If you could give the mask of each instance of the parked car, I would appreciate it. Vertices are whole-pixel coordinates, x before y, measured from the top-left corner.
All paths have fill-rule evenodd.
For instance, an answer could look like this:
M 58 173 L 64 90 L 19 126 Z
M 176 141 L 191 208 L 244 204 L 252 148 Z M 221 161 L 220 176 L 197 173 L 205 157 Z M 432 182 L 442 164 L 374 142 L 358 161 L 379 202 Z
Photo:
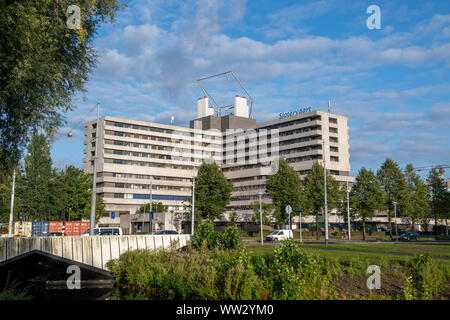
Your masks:
M 418 241 L 420 238 L 420 234 L 418 232 L 412 231 L 408 231 L 399 236 L 399 240 L 408 240 L 406 241 L 414 240 Z
M 267 236 L 266 235 L 266 240 L 269 241 L 276 241 L 285 240 L 291 238 L 293 238 L 293 235 L 292 230 L 282 229 L 284 230 L 276 230 Z
M 171 230 L 158 230 L 160 231 L 151 232 L 153 233 L 148 233 L 148 235 L 177 235 L 179 234 L 175 231 Z
M 377 226 L 377 232 L 383 232 L 388 233 L 388 228 L 383 226 L 379 226 L 378 228 Z
M 62 233 L 60 232 L 50 232 L 45 235 L 45 236 L 49 237 L 56 236 L 62 236 Z
M 102 227 L 98 228 L 94 228 L 94 235 L 122 235 L 122 229 L 119 227 Z M 90 229 L 87 229 L 83 234 L 82 232 L 81 236 L 89 236 L 90 234 Z

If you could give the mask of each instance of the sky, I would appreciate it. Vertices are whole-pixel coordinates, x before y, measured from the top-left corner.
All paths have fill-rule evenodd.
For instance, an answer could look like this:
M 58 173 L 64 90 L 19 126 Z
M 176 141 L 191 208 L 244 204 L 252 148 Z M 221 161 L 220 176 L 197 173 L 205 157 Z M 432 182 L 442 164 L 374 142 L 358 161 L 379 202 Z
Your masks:
M 450 163 L 450 1 L 319 0 L 315 1 L 245 0 L 206 0 L 190 1 L 168 0 L 128 0 L 128 7 L 117 15 L 117 23 L 103 25 L 93 45 L 100 55 L 98 65 L 86 86 L 89 92 L 77 96 L 73 103 L 78 107 L 66 115 L 67 125 L 60 129 L 52 148 L 53 164 L 60 169 L 70 164 L 83 168 L 84 128 L 82 124 L 96 118 L 95 105 L 100 100 L 100 116 L 114 116 L 169 124 L 172 114 L 176 125 L 189 126 L 189 120 L 196 118 L 196 100 L 204 95 L 195 80 L 232 69 L 253 98 L 252 115 L 259 123 L 279 118 L 279 112 L 296 110 L 305 107 L 326 111 L 331 100 L 331 112 L 348 116 L 351 172 L 354 176 L 362 166 L 376 171 L 388 156 L 404 168 L 409 163 L 417 167 Z M 207 90 L 219 97 L 226 82 L 226 76 L 203 82 Z M 367 23 L 373 13 L 366 11 L 371 4 L 380 7 L 380 29 L 369 29 Z M 242 90 L 231 80 L 221 104 L 226 104 L 236 94 L 243 95 Z M 74 137 L 68 138 L 67 133 L 72 130 Z M 445 175 L 450 176 L 450 168 Z

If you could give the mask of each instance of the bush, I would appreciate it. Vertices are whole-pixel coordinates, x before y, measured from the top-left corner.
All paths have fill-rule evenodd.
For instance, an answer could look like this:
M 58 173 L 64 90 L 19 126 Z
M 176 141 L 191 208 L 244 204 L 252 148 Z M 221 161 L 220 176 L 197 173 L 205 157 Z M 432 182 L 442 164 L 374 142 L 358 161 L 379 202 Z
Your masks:
M 215 248 L 218 244 L 218 234 L 215 232 L 213 224 L 209 222 L 205 223 L 201 223 L 196 230 L 193 237 L 192 242 L 192 247 L 196 249 L 207 249 L 211 250 Z
M 242 248 L 242 234 L 240 230 L 239 230 L 235 227 L 226 227 L 221 235 L 217 238 L 219 238 L 219 244 L 221 248 L 226 249 L 238 249 Z

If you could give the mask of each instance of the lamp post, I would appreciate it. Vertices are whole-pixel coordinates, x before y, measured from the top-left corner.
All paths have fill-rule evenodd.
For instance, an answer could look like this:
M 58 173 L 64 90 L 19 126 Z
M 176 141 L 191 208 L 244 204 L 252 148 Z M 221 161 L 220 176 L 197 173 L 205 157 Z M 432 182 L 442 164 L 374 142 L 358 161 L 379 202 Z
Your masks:
M 193 176 L 192 193 L 192 208 L 191 225 L 191 234 L 193 237 L 194 233 L 194 218 L 195 200 L 195 168 L 194 171 Z
M 348 181 L 347 183 L 347 211 L 348 227 L 348 239 L 351 240 L 351 228 L 350 215 L 349 198 L 349 192 L 350 190 L 348 186 Z
M 395 220 L 396 236 L 396 241 L 398 244 L 398 231 L 397 224 L 396 209 L 397 202 L 394 201 L 393 203 L 394 205 L 394 216 Z
M 91 204 L 90 225 L 90 235 L 92 236 L 94 235 L 95 221 L 96 199 L 96 194 L 95 190 L 96 186 L 96 171 L 98 152 L 98 143 L 99 121 L 99 107 L 100 103 L 98 100 L 97 105 L 97 117 L 96 126 L 95 147 L 94 161 L 93 168 L 93 179 L 91 199 Z
M 94 236 L 95 220 L 96 194 L 95 190 L 96 186 L 96 168 L 98 152 L 98 139 L 99 117 L 99 110 L 100 102 L 98 99 L 97 104 L 97 112 L 96 127 L 95 144 L 95 148 L 93 168 L 93 181 L 91 195 L 91 205 L 90 224 L 90 228 L 89 235 Z M 73 136 L 72 131 L 69 131 L 67 135 L 70 139 Z M 83 97 L 83 101 L 85 101 L 85 97 Z M 93 109 L 91 109 L 90 113 Z
M 9 223 L 8 236 L 10 237 L 12 236 L 13 220 L 13 215 L 14 201 L 15 179 L 16 173 L 15 175 L 15 170 L 13 170 L 12 183 L 11 197 L 10 210 Z
M 325 244 L 328 244 L 328 217 L 327 198 L 327 190 L 326 171 L 326 164 L 325 145 L 325 140 L 322 140 L 323 150 L 323 154 L 324 174 L 324 204 L 325 224 Z
M 152 228 L 153 229 L 152 208 L 152 179 L 150 176 L 150 200 L 149 217 L 149 227 L 150 231 L 148 232 L 152 233 L 153 232 Z
M 263 235 L 262 218 L 262 194 L 264 193 L 260 192 L 259 191 L 259 196 L 260 212 L 260 222 L 261 244 L 263 247 Z

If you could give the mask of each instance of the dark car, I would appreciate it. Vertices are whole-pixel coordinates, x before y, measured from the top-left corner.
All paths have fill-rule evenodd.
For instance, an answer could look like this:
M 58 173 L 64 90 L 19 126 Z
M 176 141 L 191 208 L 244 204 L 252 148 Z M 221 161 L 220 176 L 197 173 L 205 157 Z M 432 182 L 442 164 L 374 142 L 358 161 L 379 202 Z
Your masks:
M 151 232 L 153 233 L 148 233 L 148 235 L 177 235 L 179 234 L 175 231 L 171 230 L 158 230 L 160 231 Z
M 408 231 L 399 236 L 399 240 L 408 240 L 406 241 L 414 240 L 418 241 L 420 238 L 420 234 L 417 232 L 412 231 Z
M 60 232 L 49 232 L 51 233 L 47 233 L 46 236 L 49 237 L 58 236 L 62 236 L 62 233 Z

